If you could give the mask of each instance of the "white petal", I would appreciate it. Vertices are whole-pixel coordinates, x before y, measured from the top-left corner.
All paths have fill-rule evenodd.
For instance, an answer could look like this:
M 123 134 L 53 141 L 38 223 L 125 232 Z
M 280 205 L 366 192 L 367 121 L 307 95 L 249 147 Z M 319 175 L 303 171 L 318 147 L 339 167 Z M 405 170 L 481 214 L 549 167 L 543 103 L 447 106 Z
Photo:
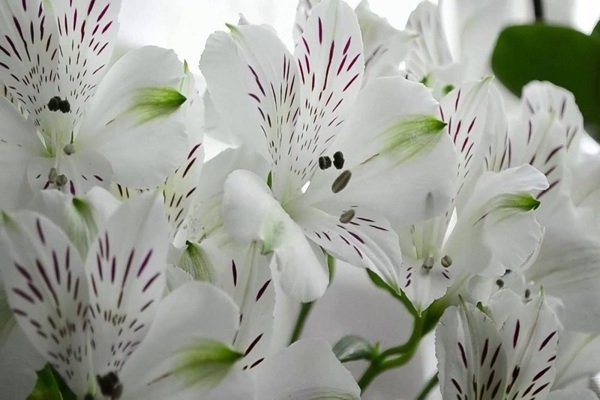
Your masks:
M 293 37 L 295 45 L 297 45 L 301 39 L 303 33 L 305 28 L 306 22 L 312 10 L 315 6 L 321 2 L 321 0 L 299 0 L 296 8 L 295 21 L 293 31 Z
M 2 277 L 10 306 L 20 326 L 33 345 L 66 381 L 69 386 L 76 394 L 83 396 L 88 388 L 88 382 L 93 379 L 89 366 L 86 324 L 86 310 L 88 306 L 88 289 L 81 258 L 64 233 L 49 220 L 35 213 L 24 211 L 10 217 L 5 214 L 1 239 L 3 250 L 0 254 L 3 266 Z
M 337 208 L 345 213 L 352 213 L 353 217 L 347 222 L 340 222 L 343 217 L 335 216 L 316 208 L 310 208 L 294 218 L 302 228 L 307 237 L 335 257 L 359 267 L 367 268 L 378 274 L 385 282 L 393 288 L 398 289 L 398 280 L 399 270 L 402 264 L 402 258 L 397 235 L 392 229 L 387 220 L 378 213 L 359 207 L 346 206 Z
M 473 194 L 458 217 L 457 223 L 445 247 L 454 264 L 463 271 L 489 276 L 500 276 L 508 269 L 514 269 L 522 267 L 529 262 L 543 236 L 543 230 L 536 220 L 533 211 L 539 203 L 529 194 L 535 190 L 544 189 L 547 185 L 545 178 L 541 173 L 528 165 L 517 168 L 513 168 L 499 173 L 486 172 L 475 184 Z M 505 232 L 512 232 L 508 236 Z
M 456 154 L 449 136 L 445 133 L 444 124 L 435 117 L 439 108 L 428 90 L 422 85 L 399 78 L 378 78 L 365 87 L 362 91 L 355 111 L 331 148 L 342 152 L 345 160 L 343 169 L 351 170 L 352 176 L 345 188 L 337 193 L 332 193 L 332 184 L 341 172 L 333 168 L 316 172 L 307 191 L 304 203 L 312 204 L 330 198 L 336 202 L 355 204 L 379 211 L 393 223 L 408 224 L 433 217 L 446 209 L 456 190 L 455 186 L 457 173 Z
M 438 367 L 441 392 L 444 398 L 483 398 L 491 400 L 504 399 L 504 390 L 506 385 L 507 363 L 505 346 L 502 342 L 497 327 L 489 317 L 471 304 L 464 303 L 459 307 L 451 307 L 446 310 L 436 331 L 436 355 L 438 359 Z
M 319 251 L 315 252 L 305 237 L 301 229 L 274 198 L 265 182 L 249 171 L 239 170 L 234 172 L 226 179 L 223 200 L 224 213 L 223 215 L 225 227 L 236 240 L 243 243 L 258 241 L 262 246 L 262 254 L 274 253 L 274 260 L 275 276 L 284 291 L 289 295 L 301 301 L 311 301 L 321 296 L 326 289 L 328 280 L 326 269 L 324 265 L 324 255 Z
M 552 386 L 554 389 L 565 388 L 583 379 L 589 379 L 595 375 L 598 371 L 599 364 L 597 355 L 600 351 L 600 337 L 597 333 L 590 334 L 586 334 L 574 332 L 567 330 L 561 330 L 556 363 L 556 376 Z
M 153 322 L 157 307 L 165 286 L 165 274 L 169 229 L 161 203 L 155 194 L 147 193 L 124 202 L 108 221 L 104 227 L 100 227 L 97 239 L 90 247 L 85 266 L 87 271 L 90 288 L 90 318 L 92 330 L 92 346 L 94 350 L 94 369 L 97 375 L 103 376 L 109 372 L 118 372 L 127 358 L 137 347 L 148 331 Z
M 335 357 L 328 344 L 320 340 L 310 339 L 298 341 L 269 359 L 254 371 L 258 399 L 271 400 L 288 399 L 293 400 L 329 398 L 360 399 L 360 389 L 350 374 Z
M 563 390 L 552 391 L 544 400 L 569 400 L 573 399 L 582 400 L 595 400 L 599 397 L 595 393 L 589 390 L 585 389 L 567 389 Z
M 184 76 L 183 66 L 173 51 L 148 46 L 129 52 L 115 63 L 100 84 L 75 140 L 75 144 L 83 149 L 92 149 L 107 159 L 111 164 L 116 182 L 136 188 L 147 188 L 154 187 L 163 182 L 184 160 L 188 143 L 188 136 L 183 123 L 185 112 L 177 113 L 185 97 L 177 91 Z
M 524 400 L 529 399 L 541 398 L 550 391 L 555 374 L 555 362 L 559 337 L 558 332 L 558 322 L 555 315 L 548 306 L 543 295 L 527 304 L 523 304 L 522 299 L 509 290 L 503 290 L 493 297 L 489 305 L 494 319 L 498 325 L 503 325 L 500 330 L 508 360 L 507 369 L 508 376 L 506 398 L 516 397 Z
M 217 382 L 211 382 L 210 379 L 200 380 L 191 385 L 178 369 L 187 349 L 202 341 L 217 341 L 229 346 L 233 341 L 238 324 L 238 311 L 228 295 L 208 284 L 199 282 L 188 282 L 171 293 L 161 301 L 155 316 L 155 320 L 145 339 L 136 352 L 127 361 L 122 371 L 121 378 L 124 388 L 124 396 L 134 399 L 146 398 L 161 399 L 168 394 L 179 395 L 187 392 L 186 398 L 192 395 L 201 396 Z M 194 371 L 184 371 L 189 374 Z

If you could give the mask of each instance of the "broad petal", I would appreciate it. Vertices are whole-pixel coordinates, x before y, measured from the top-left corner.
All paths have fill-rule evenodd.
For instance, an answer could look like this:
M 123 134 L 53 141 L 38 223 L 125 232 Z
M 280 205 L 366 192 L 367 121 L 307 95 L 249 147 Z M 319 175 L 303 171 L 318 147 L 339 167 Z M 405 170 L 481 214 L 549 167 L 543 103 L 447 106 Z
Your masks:
M 523 116 L 529 116 L 541 113 L 548 113 L 553 115 L 559 120 L 562 125 L 566 148 L 570 149 L 574 143 L 578 144 L 578 138 L 583 131 L 583 117 L 575 101 L 573 94 L 567 90 L 548 82 L 544 82 L 532 81 L 523 88 L 522 110 Z
M 284 141 L 283 155 L 288 154 L 289 169 L 293 178 L 282 176 L 283 182 L 277 184 L 277 176 L 274 177 L 274 193 L 280 193 L 279 186 L 286 184 L 285 179 L 295 179 L 300 189 L 312 176 L 318 166 L 318 159 L 326 152 L 343 125 L 350 117 L 360 90 L 364 68 L 364 59 L 360 28 L 353 10 L 346 4 L 338 0 L 329 0 L 320 4 L 313 9 L 308 19 L 299 45 L 295 49 L 295 56 L 299 72 L 300 83 L 301 107 L 297 129 L 288 141 Z
M 260 254 L 259 245 L 255 243 L 248 245 L 240 245 L 231 241 L 221 244 L 219 239 L 208 238 L 201 243 L 202 248 L 206 250 L 216 273 L 216 278 L 214 284 L 230 295 L 239 309 L 239 318 L 240 324 L 233 346 L 244 355 L 242 365 L 244 370 L 258 366 L 265 358 L 269 352 L 273 330 L 273 317 L 275 302 L 275 286 L 272 280 L 272 275 L 269 265 L 269 258 Z
M 232 33 L 218 32 L 212 35 L 208 40 L 200 62 L 200 68 L 205 77 L 212 101 L 224 120 L 229 124 L 231 130 L 251 149 L 262 155 L 274 165 L 280 161 L 283 142 L 288 140 L 291 136 L 299 114 L 298 72 L 291 55 L 276 35 L 269 28 L 258 26 L 247 25 L 230 28 Z
M 295 45 L 299 44 L 305 29 L 306 22 L 313 8 L 317 5 L 321 3 L 321 0 L 299 0 L 296 9 L 295 20 L 293 30 L 293 37 Z
M 600 353 L 600 337 L 597 333 L 586 334 L 574 332 L 567 330 L 561 330 L 556 363 L 556 376 L 552 386 L 553 389 L 558 389 L 567 388 L 571 385 L 583 379 L 589 379 L 595 375 L 600 367 L 597 357 L 589 357 Z
M 21 328 L 33 345 L 66 381 L 69 386 L 76 394 L 83 396 L 88 388 L 88 383 L 95 379 L 90 374 L 86 325 L 86 312 L 88 305 L 88 290 L 82 261 L 76 249 L 61 230 L 49 220 L 42 216 L 28 211 L 23 211 L 12 216 L 4 215 L 1 242 L 3 250 L 0 254 L 3 267 L 2 278 L 10 306 Z
M 553 391 L 547 395 L 546 400 L 569 400 L 573 399 L 584 400 L 595 400 L 599 397 L 595 393 L 589 390 L 585 389 L 567 389 L 561 390 Z
M 458 217 L 457 222 L 445 246 L 445 251 L 454 260 L 452 265 L 466 272 L 487 276 L 502 276 L 506 270 L 521 268 L 529 262 L 543 236 L 543 229 L 538 223 L 532 210 L 540 204 L 529 193 L 547 187 L 546 179 L 541 173 L 528 165 L 497 173 L 485 172 L 475 184 L 473 194 Z M 511 235 L 505 234 L 512 231 Z
M 233 172 L 226 180 L 224 189 L 223 202 L 224 211 L 223 215 L 225 227 L 236 240 L 242 243 L 257 241 L 262 245 L 262 254 L 273 254 L 274 275 L 285 292 L 289 295 L 301 301 L 311 301 L 321 296 L 327 287 L 328 279 L 324 261 L 324 255 L 318 250 L 313 249 L 305 237 L 302 230 L 273 197 L 266 183 L 249 171 L 239 170 Z
M 130 52 L 117 61 L 104 78 L 98 88 L 75 140 L 75 147 L 88 150 L 93 150 L 108 160 L 112 166 L 113 178 L 117 183 L 136 188 L 153 188 L 163 182 L 184 161 L 188 143 L 188 136 L 184 123 L 185 111 L 177 112 L 187 98 L 177 90 L 184 77 L 183 66 L 173 51 L 147 46 Z
M 156 311 L 155 320 L 146 337 L 135 353 L 127 360 L 120 376 L 124 389 L 124 398 L 135 399 L 145 398 L 152 399 L 162 399 L 171 395 L 182 396 L 176 398 L 197 398 L 219 384 L 217 376 L 199 370 L 195 371 L 180 369 L 186 353 L 196 345 L 202 342 L 216 341 L 228 346 L 233 342 L 238 325 L 238 312 L 232 300 L 223 292 L 209 284 L 198 282 L 188 282 L 175 290 L 162 300 Z M 231 366 L 225 365 L 226 370 Z
M 306 236 L 336 258 L 360 267 L 367 268 L 376 273 L 390 286 L 398 290 L 398 276 L 402 261 L 398 237 L 391 227 L 388 221 L 380 214 L 364 208 L 353 206 L 343 207 L 344 213 L 340 216 L 334 216 L 322 210 L 315 208 L 311 208 L 298 215 L 294 216 L 295 221 L 301 226 Z M 342 215 L 351 213 L 352 218 L 347 222 Z
M 558 332 L 559 326 L 556 317 L 547 304 L 543 295 L 524 305 L 522 299 L 511 291 L 503 290 L 494 296 L 490 302 L 489 307 L 496 323 L 502 326 L 500 330 L 504 344 L 508 362 L 507 367 L 508 377 L 506 393 L 507 398 L 517 398 L 525 400 L 530 400 L 542 397 L 549 392 L 556 372 L 555 362 L 559 337 Z
M 360 399 L 360 389 L 351 375 L 335 357 L 328 344 L 319 340 L 309 339 L 299 341 L 265 361 L 261 366 L 255 369 L 254 376 L 258 399 L 271 400 L 287 399 L 296 400 L 311 398 L 329 398 Z
M 157 307 L 165 287 L 165 274 L 169 229 L 161 203 L 155 193 L 147 193 L 124 202 L 108 221 L 104 227 L 100 227 L 97 239 L 90 247 L 85 266 L 90 287 L 90 319 L 92 331 L 92 346 L 94 350 L 94 372 L 102 377 L 108 372 L 119 372 L 129 355 L 133 353 L 145 336 L 153 322 Z
M 491 400 L 504 399 L 507 371 L 507 360 L 505 346 L 492 319 L 474 306 L 463 302 L 459 307 L 451 307 L 446 310 L 436 331 L 436 355 L 438 359 L 438 365 L 440 386 L 443 398 L 483 398 Z
M 302 200 L 303 204 L 314 204 L 327 201 L 359 205 L 380 212 L 388 218 L 392 224 L 408 224 L 431 218 L 446 210 L 456 191 L 457 164 L 455 151 L 449 136 L 445 133 L 444 124 L 435 117 L 438 107 L 428 90 L 422 85 L 399 78 L 378 78 L 362 90 L 356 109 L 346 125 L 346 129 L 339 135 L 331 147 L 342 153 L 345 160 L 343 169 L 351 172 L 351 178 L 345 187 L 333 193 L 332 185 L 340 175 L 339 169 L 331 168 L 316 173 Z

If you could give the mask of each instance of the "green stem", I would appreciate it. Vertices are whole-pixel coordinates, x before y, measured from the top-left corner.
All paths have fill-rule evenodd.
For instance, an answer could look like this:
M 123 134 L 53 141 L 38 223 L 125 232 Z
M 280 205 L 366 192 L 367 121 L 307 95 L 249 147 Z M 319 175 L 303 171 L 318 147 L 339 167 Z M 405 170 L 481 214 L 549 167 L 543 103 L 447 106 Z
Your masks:
M 438 385 L 439 381 L 438 373 L 436 372 L 426 383 L 425 385 L 419 393 L 416 399 L 417 400 L 425 400 L 431 391 Z
M 302 303 L 300 311 L 298 315 L 294 329 L 290 338 L 289 344 L 296 342 L 300 337 L 303 331 L 305 324 L 315 302 L 311 302 L 307 303 Z

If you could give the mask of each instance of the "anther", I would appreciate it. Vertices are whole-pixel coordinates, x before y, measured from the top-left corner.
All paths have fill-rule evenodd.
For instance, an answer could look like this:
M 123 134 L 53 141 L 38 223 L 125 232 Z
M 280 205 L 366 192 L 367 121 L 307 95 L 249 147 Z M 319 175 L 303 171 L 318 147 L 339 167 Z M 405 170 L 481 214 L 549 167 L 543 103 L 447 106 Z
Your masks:
M 330 157 L 326 156 L 320 156 L 318 160 L 320 169 L 324 170 L 330 167 L 331 167 L 332 163 Z
M 68 180 L 68 178 L 63 174 L 59 175 L 58 175 L 56 179 L 56 185 L 59 187 L 65 186 L 67 184 Z
M 529 288 L 528 287 L 525 291 L 525 295 L 524 293 L 525 299 L 529 299 L 531 294 L 531 292 Z
M 452 260 L 450 256 L 446 255 L 441 259 L 441 265 L 445 268 L 449 268 L 452 264 Z
M 113 372 L 110 372 L 103 376 L 98 375 L 96 378 L 101 392 L 104 396 L 110 397 L 112 400 L 116 400 L 120 398 L 123 392 L 123 387 L 119 380 L 117 374 Z
M 53 184 L 56 183 L 56 182 L 58 175 L 56 168 L 52 167 L 49 172 L 48 177 L 48 181 Z
M 346 224 L 344 223 L 348 223 L 354 218 L 355 214 L 355 210 L 354 209 L 351 209 L 344 211 L 341 215 L 339 219 L 340 222 Z
M 337 193 L 344 189 L 346 187 L 350 180 L 352 174 L 349 170 L 345 170 L 337 177 L 333 183 L 331 188 L 333 193 Z
M 69 113 L 71 110 L 70 104 L 67 99 L 63 100 L 59 103 L 59 108 L 62 113 Z
M 338 170 L 343 168 L 345 160 L 344 161 L 343 153 L 340 151 L 338 151 L 334 153 L 333 158 L 333 164 L 335 167 Z
M 429 256 L 423 262 L 422 267 L 427 270 L 431 270 L 432 269 L 434 264 L 434 260 L 433 257 Z
M 75 148 L 73 144 L 67 144 L 63 149 L 63 150 L 66 155 L 70 155 L 74 153 L 75 152 Z
M 55 96 L 51 98 L 48 104 L 48 108 L 49 110 L 54 112 L 59 110 L 60 108 L 60 104 L 61 100 L 60 97 L 56 96 Z
M 499 288 L 502 288 L 504 285 L 504 281 L 502 279 L 498 279 L 497 281 L 496 279 L 496 283 Z

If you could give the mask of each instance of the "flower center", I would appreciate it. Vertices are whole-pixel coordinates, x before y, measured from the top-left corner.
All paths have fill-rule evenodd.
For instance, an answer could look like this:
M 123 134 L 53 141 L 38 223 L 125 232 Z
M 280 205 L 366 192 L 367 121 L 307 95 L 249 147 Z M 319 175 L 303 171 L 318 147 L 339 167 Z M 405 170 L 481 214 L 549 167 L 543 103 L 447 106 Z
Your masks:
M 114 372 L 110 372 L 103 376 L 98 375 L 97 380 L 100 390 L 103 395 L 111 398 L 111 400 L 118 400 L 121 396 L 123 392 L 123 387 L 119 380 L 118 375 Z

